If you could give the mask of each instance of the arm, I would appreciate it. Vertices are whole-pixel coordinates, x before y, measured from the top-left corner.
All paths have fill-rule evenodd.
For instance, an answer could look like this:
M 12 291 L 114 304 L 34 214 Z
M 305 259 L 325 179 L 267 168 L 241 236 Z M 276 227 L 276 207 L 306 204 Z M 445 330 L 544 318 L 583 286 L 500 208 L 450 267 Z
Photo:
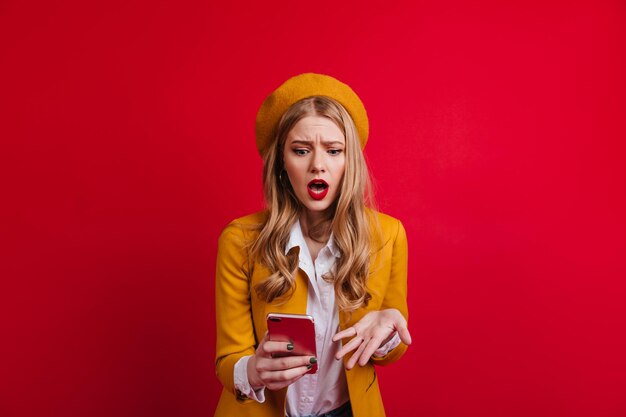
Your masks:
M 244 247 L 243 231 L 232 224 L 226 227 L 219 238 L 216 271 L 216 322 L 217 326 L 216 367 L 217 375 L 224 388 L 237 396 L 234 380 L 234 366 L 242 357 L 254 354 L 257 343 L 254 332 L 251 311 L 249 282 L 246 269 L 247 257 Z
M 407 326 L 408 311 L 406 298 L 407 292 L 407 263 L 408 255 L 405 230 L 400 222 L 396 220 L 395 236 L 392 237 L 392 243 L 388 285 L 379 310 L 369 312 L 354 325 L 336 334 L 332 339 L 336 341 L 344 337 L 352 337 L 352 339 L 337 352 L 337 359 L 341 358 L 350 351 L 355 350 L 346 365 L 349 370 L 358 362 L 361 367 L 371 360 L 375 365 L 386 365 L 399 359 L 412 341 Z M 392 340 L 396 331 L 402 342 L 391 348 L 379 357 L 372 355 L 379 349 L 388 342 Z
M 381 310 L 389 308 L 394 308 L 398 310 L 406 321 L 408 321 L 407 290 L 408 249 L 406 232 L 401 222 L 397 220 L 398 228 L 397 233 L 393 245 L 390 278 L 386 293 L 381 306 Z M 374 364 L 383 366 L 397 361 L 406 351 L 408 347 L 406 343 L 401 343 L 384 356 L 380 357 L 371 357 Z

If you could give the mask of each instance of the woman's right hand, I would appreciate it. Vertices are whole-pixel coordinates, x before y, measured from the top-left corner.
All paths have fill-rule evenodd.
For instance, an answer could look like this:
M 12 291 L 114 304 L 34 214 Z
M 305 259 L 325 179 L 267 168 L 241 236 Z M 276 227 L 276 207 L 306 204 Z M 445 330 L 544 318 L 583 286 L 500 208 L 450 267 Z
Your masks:
M 313 363 L 316 363 L 316 358 L 311 356 L 298 356 L 272 357 L 273 354 L 288 353 L 293 350 L 293 346 L 285 342 L 269 341 L 267 331 L 263 339 L 257 348 L 256 352 L 248 361 L 247 368 L 248 380 L 252 388 L 256 390 L 265 387 L 271 390 L 278 390 L 287 386 L 298 380 L 310 370 Z

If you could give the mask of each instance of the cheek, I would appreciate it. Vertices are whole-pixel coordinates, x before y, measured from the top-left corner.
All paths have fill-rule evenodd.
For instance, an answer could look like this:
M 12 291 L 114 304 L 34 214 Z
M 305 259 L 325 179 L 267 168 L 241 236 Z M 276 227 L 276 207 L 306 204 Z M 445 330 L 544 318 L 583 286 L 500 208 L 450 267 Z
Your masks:
M 342 178 L 345 172 L 345 157 L 337 161 L 335 165 L 335 174 L 339 180 Z
M 345 174 L 345 161 L 343 162 L 337 166 L 336 175 L 336 181 L 339 186 L 339 189 L 341 189 L 343 182 L 343 181 Z
M 296 181 L 298 181 L 301 176 L 301 171 L 303 171 L 299 168 L 297 163 L 291 159 L 287 158 L 285 158 L 284 163 L 284 168 L 289 178 L 292 183 Z

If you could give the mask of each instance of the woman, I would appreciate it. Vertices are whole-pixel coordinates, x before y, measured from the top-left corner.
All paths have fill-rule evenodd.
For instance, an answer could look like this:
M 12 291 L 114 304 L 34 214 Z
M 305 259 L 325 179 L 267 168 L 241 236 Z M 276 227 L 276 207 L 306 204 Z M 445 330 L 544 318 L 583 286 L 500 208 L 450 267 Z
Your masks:
M 264 160 L 264 188 L 267 210 L 232 221 L 223 231 L 219 241 L 216 280 L 217 342 L 217 374 L 224 387 L 215 416 L 353 416 L 357 417 L 384 416 L 384 410 L 373 365 L 386 365 L 400 358 L 411 341 L 406 322 L 407 315 L 406 292 L 407 256 L 406 236 L 402 224 L 397 220 L 368 208 L 369 177 L 362 151 L 368 137 L 368 119 L 360 99 L 348 86 L 331 77 L 309 73 L 290 78 L 265 100 L 257 115 L 257 145 Z M 293 350 L 292 344 L 267 340 L 266 315 L 272 313 L 310 314 L 315 320 L 317 356 L 272 357 Z M 318 365 L 318 373 L 307 374 L 313 363 Z

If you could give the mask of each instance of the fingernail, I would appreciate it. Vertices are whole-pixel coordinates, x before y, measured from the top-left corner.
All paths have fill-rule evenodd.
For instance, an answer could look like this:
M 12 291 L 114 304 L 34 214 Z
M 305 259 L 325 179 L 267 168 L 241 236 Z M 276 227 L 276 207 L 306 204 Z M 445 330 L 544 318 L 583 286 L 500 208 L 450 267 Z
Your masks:
M 307 367 L 307 369 L 310 369 L 308 370 L 312 369 L 313 365 L 312 364 L 308 364 Z
M 287 346 L 287 350 L 291 351 L 292 350 L 294 349 L 294 345 L 292 343 L 288 343 Z
M 313 358 L 310 358 L 310 363 L 313 364 L 317 363 L 317 359 L 315 357 L 311 357 Z

